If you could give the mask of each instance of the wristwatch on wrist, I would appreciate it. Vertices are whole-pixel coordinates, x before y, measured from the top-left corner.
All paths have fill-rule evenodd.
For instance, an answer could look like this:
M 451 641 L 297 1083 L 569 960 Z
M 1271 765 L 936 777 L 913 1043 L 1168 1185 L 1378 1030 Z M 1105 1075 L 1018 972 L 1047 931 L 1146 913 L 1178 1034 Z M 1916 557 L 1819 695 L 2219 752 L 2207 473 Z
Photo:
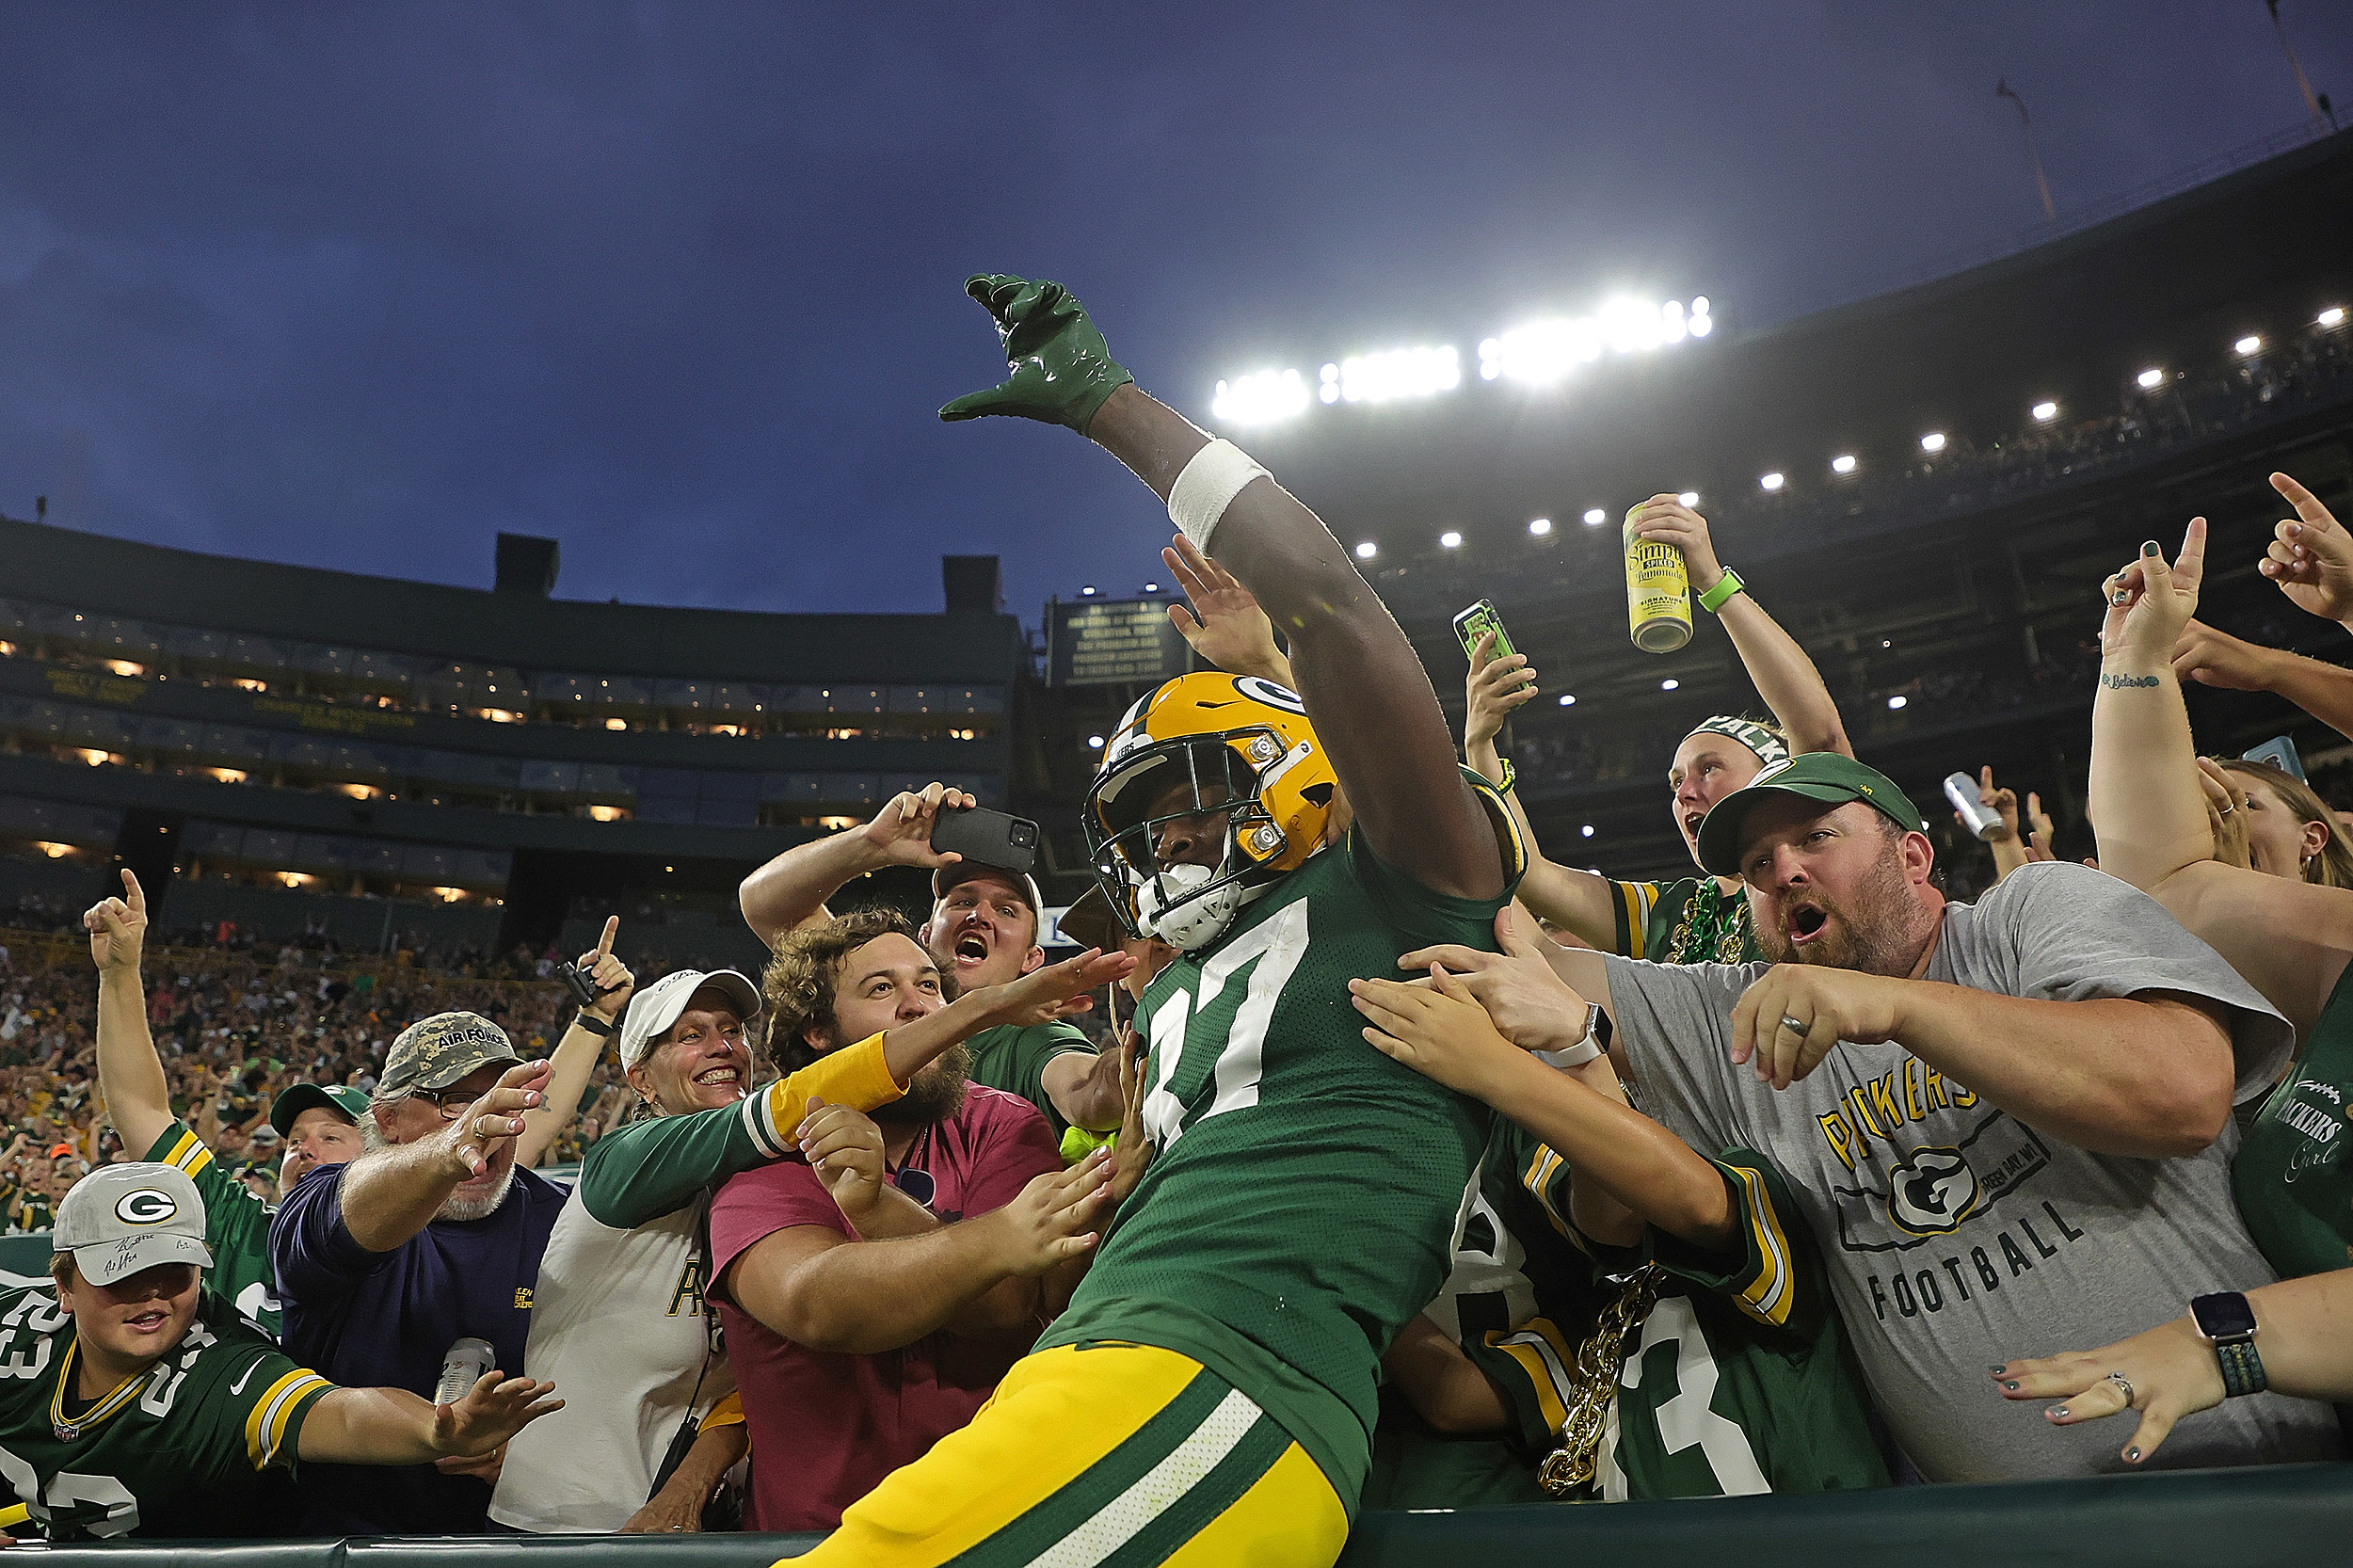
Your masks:
M 1553 1067 L 1562 1069 L 1581 1065 L 1604 1053 L 1600 1027 L 1604 1015 L 1601 1004 L 1589 1002 L 1585 1032 L 1577 1042 L 1554 1051 L 1538 1051 L 1533 1053 L 1539 1060 Z
M 578 1026 L 599 1035 L 609 1037 L 616 1032 L 615 1026 L 603 1020 L 584 1007 L 577 1012 L 575 1021 Z
M 2244 1293 L 2223 1292 L 2195 1297 L 2190 1304 L 2190 1314 L 2199 1335 L 2214 1347 L 2227 1395 L 2233 1397 L 2262 1392 L 2267 1387 L 2267 1377 L 2253 1341 L 2258 1328 L 2254 1314 Z
M 1745 584 L 1735 570 L 1725 568 L 1717 583 L 1699 596 L 1698 602 L 1703 609 L 1712 614 L 1720 612 L 1722 605 L 1737 593 L 1744 591 Z

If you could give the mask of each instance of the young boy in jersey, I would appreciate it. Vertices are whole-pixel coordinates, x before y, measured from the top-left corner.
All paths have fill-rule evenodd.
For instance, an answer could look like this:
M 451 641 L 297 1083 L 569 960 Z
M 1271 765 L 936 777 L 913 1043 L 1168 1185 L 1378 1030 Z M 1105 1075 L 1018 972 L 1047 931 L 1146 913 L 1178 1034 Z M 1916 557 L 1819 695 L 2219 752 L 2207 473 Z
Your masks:
M 1418 1408 L 1456 1431 L 1506 1431 L 1547 1460 L 1545 1479 L 1562 1496 L 1590 1486 L 1608 1500 L 1850 1489 L 1890 1484 L 1871 1433 L 1867 1396 L 1807 1230 L 1798 1223 L 1781 1172 L 1754 1151 L 1732 1148 L 1711 1161 L 1630 1107 L 1604 1052 L 1563 1069 L 1511 1045 L 1456 977 L 1435 968 L 1428 984 L 1368 979 L 1353 986 L 1368 1041 L 1389 1056 L 1496 1108 L 1517 1124 L 1521 1186 L 1538 1201 L 1550 1229 L 1583 1257 L 1549 1303 L 1551 1322 L 1468 1341 L 1459 1360 L 1433 1354 L 1401 1382 Z M 1560 1337 L 1555 1322 L 1574 1317 L 1603 1341 L 1590 1356 Z M 1662 1412 L 1703 1395 L 1698 1412 L 1673 1419 Z M 1524 1243 L 1533 1253 L 1548 1236 L 1526 1226 Z
M 1112 452 L 1166 502 L 1183 535 L 1251 589 L 1289 637 L 1300 695 L 1257 677 L 1201 674 L 1168 682 L 1137 703 L 1110 740 L 1084 812 L 1097 876 L 1122 922 L 1180 951 L 1146 990 L 1137 1019 L 1151 1063 L 1143 1119 L 1158 1152 L 1112 1223 L 1072 1304 L 975 1419 L 854 1504 L 810 1565 L 1029 1561 L 1066 1542 L 1096 1561 L 1323 1565 L 1337 1558 L 1366 1474 L 1381 1351 L 1438 1289 L 1457 1206 L 1485 1137 L 1485 1112 L 1372 1052 L 1347 1020 L 1346 982 L 1384 972 L 1427 931 L 1484 942 L 1519 871 L 1517 838 L 1498 799 L 1462 773 L 1435 697 L 1410 645 L 1322 523 L 1244 456 L 1137 390 L 1076 301 L 1058 285 L 994 276 L 967 284 L 1002 331 L 1011 378 L 942 409 L 949 420 L 1009 414 L 1068 425 Z M 1324 833 L 1343 784 L 1356 823 L 1329 849 Z
M 203 1285 L 201 1271 L 211 1265 L 204 1202 L 186 1174 L 164 1164 L 142 1162 L 109 1166 L 81 1181 L 60 1205 L 51 1268 L 55 1294 L 35 1286 L 0 1294 L 0 1465 L 30 1520 L 52 1541 L 145 1535 L 169 1539 L 265 1535 L 292 1516 L 280 1485 L 297 1464 L 413 1464 L 491 1452 L 530 1421 L 560 1406 L 550 1384 L 487 1372 L 456 1404 L 438 1406 L 398 1388 L 341 1388 L 290 1360 Z

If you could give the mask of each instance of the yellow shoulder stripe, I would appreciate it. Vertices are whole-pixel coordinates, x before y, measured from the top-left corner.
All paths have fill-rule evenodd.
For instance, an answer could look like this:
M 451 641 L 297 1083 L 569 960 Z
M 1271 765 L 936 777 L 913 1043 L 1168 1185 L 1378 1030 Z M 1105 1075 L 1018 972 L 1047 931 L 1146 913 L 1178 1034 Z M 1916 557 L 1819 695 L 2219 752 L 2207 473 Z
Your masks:
M 1489 1330 L 1484 1336 L 1489 1346 L 1509 1355 L 1519 1366 L 1534 1395 L 1545 1428 L 1557 1433 L 1567 1419 L 1569 1403 L 1575 1397 L 1574 1354 L 1556 1326 L 1540 1316 L 1510 1332 Z
M 174 1143 L 164 1161 L 192 1176 L 213 1162 L 208 1151 L 194 1132 L 184 1128 L 180 1138 Z
M 1794 1297 L 1791 1256 L 1785 1231 L 1761 1176 L 1751 1169 L 1731 1165 L 1723 1166 L 1740 1181 L 1746 1193 L 1747 1216 L 1757 1264 L 1756 1276 L 1735 1296 L 1737 1306 L 1758 1320 L 1775 1326 L 1786 1326 Z

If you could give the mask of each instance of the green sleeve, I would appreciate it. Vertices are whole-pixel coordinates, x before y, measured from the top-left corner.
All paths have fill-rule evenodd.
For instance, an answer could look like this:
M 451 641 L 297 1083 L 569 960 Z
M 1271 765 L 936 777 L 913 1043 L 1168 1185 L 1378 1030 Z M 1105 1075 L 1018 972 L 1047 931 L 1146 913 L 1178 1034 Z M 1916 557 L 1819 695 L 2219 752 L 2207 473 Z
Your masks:
M 1491 899 L 1467 899 L 1437 892 L 1383 860 L 1355 825 L 1350 828 L 1344 846 L 1357 883 L 1383 919 L 1416 947 L 1457 942 L 1488 952 L 1495 949 L 1494 923 L 1496 914 L 1512 901 L 1526 867 L 1525 851 L 1515 822 L 1490 782 L 1468 769 L 1460 770 L 1497 833 L 1507 879 L 1502 891 Z
M 1707 1250 L 1653 1229 L 1655 1260 L 1670 1272 L 1718 1293 L 1757 1323 L 1810 1339 L 1826 1311 L 1825 1291 L 1818 1256 L 1779 1171 L 1769 1160 L 1751 1150 L 1732 1147 L 1715 1161 L 1732 1201 L 1733 1247 L 1722 1253 Z
M 1653 917 L 1663 897 L 1673 891 L 1673 885 L 1655 882 L 1610 881 L 1607 882 L 1612 904 L 1614 952 L 1623 957 L 1658 961 L 1659 954 L 1653 950 Z
M 971 1051 L 970 1080 L 1026 1099 L 1043 1113 L 1058 1139 L 1069 1127 L 1053 1105 L 1042 1080 L 1047 1065 L 1057 1057 L 1076 1051 L 1096 1055 L 1094 1044 L 1080 1031 L 1068 1023 L 1055 1022 L 1018 1028 L 1004 1026 L 976 1034 L 968 1044 Z
M 1465 1339 L 1464 1352 L 1504 1394 L 1512 1415 L 1505 1437 L 1528 1463 L 1538 1463 L 1561 1444 L 1561 1432 L 1576 1396 L 1576 1351 L 1563 1329 L 1541 1314 L 1510 1330 L 1492 1330 Z
M 584 1162 L 578 1188 L 584 1207 L 597 1222 L 617 1229 L 631 1229 L 686 1206 L 704 1189 L 768 1158 L 754 1143 L 739 1105 L 631 1122 L 599 1139 L 589 1149 Z
M 271 1209 L 259 1196 L 221 1167 L 191 1128 L 176 1120 L 169 1124 L 145 1156 L 148 1160 L 169 1164 L 187 1175 L 206 1203 L 206 1242 L 216 1256 L 211 1284 L 223 1298 L 238 1304 L 248 1285 L 272 1279 L 267 1256 Z
M 242 1322 L 221 1299 L 207 1290 L 200 1309 L 201 1324 L 210 1343 L 182 1342 L 192 1348 L 180 1355 L 181 1371 L 199 1373 L 201 1397 L 193 1402 L 200 1419 L 214 1425 L 209 1443 L 227 1448 L 242 1448 L 247 1462 L 254 1470 L 295 1469 L 301 1426 L 319 1400 L 337 1389 L 327 1378 L 289 1358 L 275 1344 Z

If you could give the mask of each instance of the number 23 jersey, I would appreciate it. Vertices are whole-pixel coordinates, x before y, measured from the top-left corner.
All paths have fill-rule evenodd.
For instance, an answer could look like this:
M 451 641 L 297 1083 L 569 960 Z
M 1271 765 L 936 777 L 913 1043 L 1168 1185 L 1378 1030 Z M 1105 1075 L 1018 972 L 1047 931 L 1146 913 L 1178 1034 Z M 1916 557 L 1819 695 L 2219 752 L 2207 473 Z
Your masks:
M 1117 1217 L 1071 1305 L 1039 1347 L 1121 1338 L 1153 1344 L 1201 1359 L 1282 1421 L 1353 1504 L 1362 1480 L 1377 1409 L 1377 1360 L 1396 1331 L 1436 1294 L 1447 1272 L 1456 1211 L 1487 1134 L 1485 1109 L 1383 1055 L 1365 1040 L 1348 985 L 1353 978 L 1401 978 L 1400 954 L 1443 941 L 1493 951 L 1493 920 L 1511 893 L 1476 901 L 1434 893 L 1380 860 L 1355 831 L 1272 888 L 1213 945 L 1173 961 L 1145 992 L 1137 1024 L 1151 1051 L 1144 1119 L 1157 1155 Z
M 0 1475 L 53 1541 L 141 1535 L 168 1538 L 268 1535 L 284 1528 L 283 1478 L 266 1472 L 293 1468 L 301 1423 L 333 1384 L 292 1361 L 208 1289 L 181 1342 L 145 1373 L 86 1408 L 71 1393 L 79 1360 L 73 1321 L 48 1289 L 38 1287 L 0 1292 Z

